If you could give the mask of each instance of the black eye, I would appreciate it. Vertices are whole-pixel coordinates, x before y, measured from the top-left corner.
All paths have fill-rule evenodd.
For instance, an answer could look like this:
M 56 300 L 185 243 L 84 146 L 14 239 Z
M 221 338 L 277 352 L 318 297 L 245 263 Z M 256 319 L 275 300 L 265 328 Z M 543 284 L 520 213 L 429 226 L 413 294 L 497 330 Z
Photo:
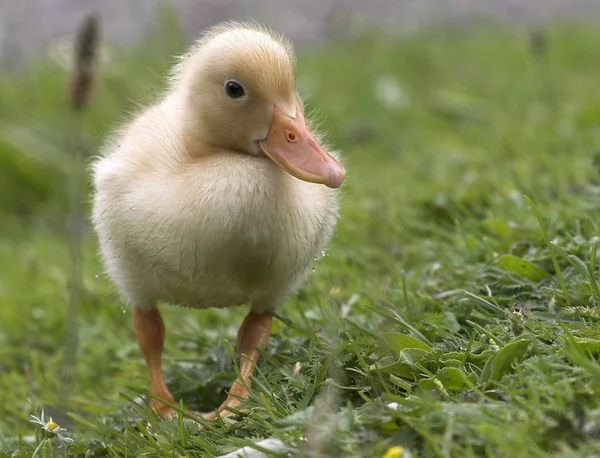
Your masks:
M 243 97 L 245 94 L 245 90 L 243 86 L 235 80 L 230 80 L 225 83 L 225 91 L 227 95 L 231 98 L 236 99 Z

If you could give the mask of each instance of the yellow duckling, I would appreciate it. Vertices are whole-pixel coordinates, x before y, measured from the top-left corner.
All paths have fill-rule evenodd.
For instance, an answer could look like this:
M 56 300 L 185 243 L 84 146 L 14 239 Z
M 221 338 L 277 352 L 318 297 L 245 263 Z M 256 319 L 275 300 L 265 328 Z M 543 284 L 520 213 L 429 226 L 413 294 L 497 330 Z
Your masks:
M 250 311 L 239 329 L 237 341 L 241 373 L 218 411 L 225 416 L 247 398 L 251 375 L 270 334 L 273 313 L 302 283 L 311 270 L 312 261 L 319 256 L 331 238 L 339 213 L 335 190 L 345 179 L 345 168 L 319 144 L 305 120 L 296 90 L 293 48 L 287 41 L 263 28 L 230 22 L 208 31 L 175 68 L 166 95 L 119 130 L 108 143 L 103 154 L 93 163 L 93 222 L 108 275 L 132 307 L 135 333 L 149 372 L 152 393 L 165 401 L 174 402 L 164 380 L 160 364 L 166 330 L 156 304 L 160 301 L 192 308 L 224 307 L 250 304 Z M 164 403 L 153 402 L 154 409 L 164 417 L 173 414 Z

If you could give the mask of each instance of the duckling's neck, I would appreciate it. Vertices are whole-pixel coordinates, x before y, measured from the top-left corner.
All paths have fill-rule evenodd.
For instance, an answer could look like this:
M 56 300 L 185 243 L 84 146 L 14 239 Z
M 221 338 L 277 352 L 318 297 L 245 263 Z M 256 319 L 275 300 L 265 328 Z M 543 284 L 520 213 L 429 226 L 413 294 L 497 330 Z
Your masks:
M 262 151 L 257 141 L 241 147 L 238 145 L 224 145 L 214 140 L 213 136 L 202 118 L 197 111 L 192 105 L 193 99 L 189 94 L 181 90 L 177 90 L 168 95 L 162 103 L 161 108 L 167 119 L 172 120 L 172 126 L 176 131 L 183 144 L 181 145 L 186 152 L 194 157 L 200 157 L 208 155 L 215 151 L 229 150 L 258 157 L 266 157 Z
M 181 142 L 181 150 L 192 156 L 198 157 L 206 155 L 216 147 L 206 140 L 210 138 L 205 127 L 201 121 L 190 108 L 188 99 L 185 94 L 180 91 L 174 91 L 166 97 L 160 105 L 160 109 Z

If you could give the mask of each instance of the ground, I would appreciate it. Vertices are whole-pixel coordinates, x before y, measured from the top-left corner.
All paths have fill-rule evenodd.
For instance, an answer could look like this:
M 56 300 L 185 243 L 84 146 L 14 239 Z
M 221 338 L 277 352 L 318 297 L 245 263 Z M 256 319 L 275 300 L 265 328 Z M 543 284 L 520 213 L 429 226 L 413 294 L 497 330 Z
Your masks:
M 71 113 L 64 97 L 65 74 L 51 64 L 41 63 L 24 76 L 0 80 L 0 215 L 0 455 L 29 457 L 44 438 L 41 427 L 27 420 L 44 410 L 74 440 L 64 452 L 57 438 L 45 440 L 37 456 L 214 457 L 267 437 L 277 437 L 293 449 L 292 456 L 370 457 L 387 456 L 462 457 L 588 457 L 600 447 L 600 323 L 597 260 L 600 127 L 597 45 L 600 34 L 592 24 L 564 24 L 531 33 L 521 28 L 440 29 L 394 41 L 367 34 L 350 43 L 302 53 L 299 60 L 299 92 L 309 96 L 308 106 L 346 157 L 348 176 L 343 188 L 343 210 L 336 236 L 307 285 L 282 308 L 247 406 L 249 413 L 199 429 L 194 421 L 157 421 L 147 407 L 147 374 L 132 332 L 129 313 L 103 274 L 92 234 L 84 232 L 80 269 L 69 255 L 65 216 L 70 202 L 83 202 L 78 210 L 88 212 L 76 153 L 94 154 L 108 128 L 149 96 L 182 43 L 168 31 L 149 39 L 145 50 L 118 55 L 99 72 L 95 96 L 84 113 Z M 236 373 L 232 359 L 236 331 L 246 309 L 190 311 L 164 306 L 168 334 L 165 355 L 166 380 L 185 407 L 205 411 L 217 406 Z M 81 300 L 68 304 L 78 284 L 70 272 L 81 273 Z M 69 225 L 71 240 L 78 226 Z

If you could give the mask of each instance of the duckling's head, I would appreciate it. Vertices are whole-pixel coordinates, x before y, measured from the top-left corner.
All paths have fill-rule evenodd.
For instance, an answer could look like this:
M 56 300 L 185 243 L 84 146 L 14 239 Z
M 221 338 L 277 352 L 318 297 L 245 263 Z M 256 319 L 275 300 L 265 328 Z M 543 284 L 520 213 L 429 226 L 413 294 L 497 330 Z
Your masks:
M 173 81 L 173 91 L 183 96 L 185 100 L 186 129 L 197 134 L 203 144 L 258 156 L 266 156 L 297 178 L 335 188 L 339 187 L 344 179 L 345 173 L 343 166 L 324 150 L 312 134 L 305 120 L 302 107 L 297 94 L 293 50 L 287 41 L 262 28 L 238 24 L 226 24 L 209 31 L 183 60 L 177 69 Z

